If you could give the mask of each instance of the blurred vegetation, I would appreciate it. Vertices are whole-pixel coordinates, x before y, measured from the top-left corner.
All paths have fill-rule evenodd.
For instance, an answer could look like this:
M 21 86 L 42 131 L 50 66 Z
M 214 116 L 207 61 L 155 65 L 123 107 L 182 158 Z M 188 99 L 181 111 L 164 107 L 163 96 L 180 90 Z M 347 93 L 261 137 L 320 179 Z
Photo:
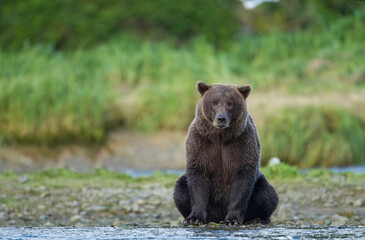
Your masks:
M 331 107 L 324 107 L 308 106 L 304 108 L 290 109 L 285 109 L 266 120 L 260 132 L 263 149 L 263 161 L 267 160 L 272 156 L 277 156 L 285 162 L 290 164 L 294 164 L 301 167 L 322 166 L 337 166 L 364 163 L 365 149 L 365 121 L 348 110 Z
M 114 36 L 130 32 L 154 39 L 163 39 L 174 38 L 184 40 L 197 35 L 203 35 L 216 44 L 220 44 L 227 40 L 238 31 L 238 22 L 233 13 L 233 8 L 238 5 L 238 1 L 202 0 L 198 1 L 190 0 L 181 1 L 153 0 L 134 1 L 128 0 L 95 0 L 91 1 L 85 0 L 78 1 L 66 0 L 57 0 L 53 1 L 43 0 L 21 0 L 17 1 L 9 0 L 2 0 L 0 11 L 0 29 L 2 33 L 0 37 L 0 44 L 3 48 L 16 50 L 26 45 L 42 43 L 52 44 L 56 48 L 72 48 L 90 46 L 104 42 Z
M 285 163 L 281 163 L 276 165 L 270 166 L 266 166 L 261 168 L 262 173 L 264 173 L 267 179 L 272 180 L 280 180 L 278 181 L 287 180 L 296 180 L 304 179 L 308 181 L 313 181 L 330 180 L 331 178 L 342 177 L 349 180 L 360 180 L 365 178 L 365 174 L 358 174 L 351 172 L 336 173 L 328 169 L 324 168 L 316 168 L 308 169 L 304 171 L 301 170 L 297 167 Z
M 237 84 L 251 83 L 255 90 L 283 89 L 288 92 L 317 93 L 321 91 L 347 91 L 365 87 L 365 70 L 363 59 L 365 33 L 356 21 L 357 15 L 335 21 L 327 32 L 317 35 L 313 43 L 311 31 L 301 31 L 288 35 L 279 33 L 237 41 L 227 50 L 217 50 L 202 37 L 196 39 L 190 44 L 177 48 L 166 42 L 152 43 L 131 35 L 117 38 L 94 49 L 63 52 L 54 51 L 52 47 L 40 46 L 31 47 L 19 52 L 10 52 L 0 51 L 0 131 L 3 141 L 23 143 L 29 142 L 51 144 L 73 141 L 90 142 L 99 142 L 104 140 L 107 132 L 117 127 L 126 127 L 151 131 L 161 129 L 186 129 L 194 115 L 194 109 L 199 96 L 195 90 L 196 81 L 201 80 L 208 83 L 221 82 Z M 341 38 L 336 37 L 337 31 L 342 32 Z M 365 23 L 365 14 L 360 20 Z
M 14 180 L 18 182 L 19 176 L 26 176 L 28 180 L 27 180 L 26 184 L 33 187 L 42 186 L 56 188 L 61 188 L 65 186 L 71 186 L 75 188 L 80 187 L 100 185 L 100 187 L 112 187 L 116 185 L 119 186 L 126 184 L 134 185 L 142 184 L 144 185 L 158 183 L 167 187 L 173 187 L 179 175 L 165 173 L 158 171 L 154 172 L 151 176 L 145 176 L 133 178 L 125 173 L 109 171 L 101 168 L 91 170 L 87 172 L 77 172 L 62 168 L 58 168 L 54 169 L 44 169 L 36 172 L 25 174 L 18 174 L 11 172 L 6 172 L 0 173 L 0 181 Z M 351 172 L 339 173 L 335 173 L 330 170 L 321 168 L 310 169 L 302 172 L 298 167 L 282 163 L 277 165 L 262 167 L 261 170 L 270 181 L 291 181 L 295 180 L 318 181 L 326 181 L 340 177 L 342 177 L 346 180 L 352 180 L 361 181 L 365 178 L 365 174 L 356 174 Z M 0 185 L 0 190 L 2 189 L 2 185 Z
M 282 0 L 278 3 L 266 3 L 253 10 L 245 10 L 239 1 L 190 1 L 173 2 L 165 0 L 121 1 L 102 0 L 86 1 L 2 0 L 0 10 L 0 129 L 0 144 L 35 144 L 52 145 L 77 142 L 85 143 L 104 142 L 108 133 L 118 128 L 122 128 L 146 131 L 169 130 L 186 130 L 194 116 L 194 110 L 199 97 L 195 89 L 196 81 L 230 83 L 240 85 L 248 83 L 254 86 L 254 91 L 280 91 L 292 94 L 319 94 L 323 92 L 350 92 L 365 88 L 364 44 L 365 4 L 355 1 Z M 364 162 L 360 154 L 364 154 L 364 116 L 361 110 L 355 115 L 345 109 L 311 108 L 279 111 L 273 120 L 267 119 L 264 126 L 258 126 L 263 144 L 263 163 L 274 155 L 286 162 L 302 166 L 355 164 Z M 328 120 L 333 121 L 333 126 L 326 126 Z
M 363 10 L 364 4 L 359 1 L 337 0 L 282 0 L 277 3 L 266 3 L 252 10 L 245 10 L 239 0 L 203 0 L 197 1 L 191 0 L 179 1 L 157 0 L 143 0 L 139 1 L 123 0 L 96 0 L 88 1 L 56 0 L 52 1 L 46 0 L 2 0 L 0 10 L 0 46 L 4 49 L 19 50 L 25 46 L 42 43 L 51 44 L 57 49 L 74 48 L 97 45 L 104 42 L 113 37 L 128 33 L 136 33 L 142 37 L 159 40 L 164 39 L 173 39 L 183 42 L 198 36 L 203 36 L 216 46 L 225 46 L 242 34 L 265 34 L 275 32 L 292 32 L 298 29 L 308 29 L 316 33 L 323 31 L 331 23 L 337 19 L 351 15 L 356 11 Z
M 26 174 L 22 174 L 22 176 L 26 176 L 30 185 L 35 186 L 47 186 L 57 188 L 67 185 L 75 187 L 85 187 L 85 185 L 91 185 L 100 184 L 100 188 L 106 186 L 111 187 L 116 184 L 120 186 L 122 184 L 149 184 L 158 183 L 167 187 L 173 187 L 177 179 L 177 175 L 173 174 L 169 174 L 160 171 L 156 171 L 149 176 L 142 176 L 134 178 L 127 174 L 122 172 L 116 172 L 107 170 L 103 168 L 98 168 L 92 169 L 86 172 L 78 172 L 63 168 L 47 168 L 49 169 L 44 169 L 34 172 Z M 19 175 L 11 171 L 9 171 L 0 173 L 0 181 L 7 179 L 18 179 Z M 0 190 L 2 189 L 2 185 L 0 185 Z

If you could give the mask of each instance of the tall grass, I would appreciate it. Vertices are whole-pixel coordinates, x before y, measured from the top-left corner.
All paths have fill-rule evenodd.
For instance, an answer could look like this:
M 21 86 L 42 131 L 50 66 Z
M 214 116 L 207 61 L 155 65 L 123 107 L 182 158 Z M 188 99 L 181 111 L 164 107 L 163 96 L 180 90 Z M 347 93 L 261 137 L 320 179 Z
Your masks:
M 15 54 L 0 53 L 1 64 L 0 87 L 0 132 L 5 140 L 12 142 L 43 143 L 51 143 L 74 141 L 93 141 L 102 139 L 105 133 L 104 129 L 110 114 L 108 110 L 113 98 L 111 82 L 103 81 L 103 75 L 98 68 L 98 58 L 90 58 L 89 54 L 82 54 L 78 53 L 66 56 L 62 53 L 55 53 L 49 48 L 34 48 Z
M 36 46 L 23 49 L 18 52 L 5 52 L 0 50 L 0 141 L 28 143 L 54 144 L 75 141 L 103 141 L 108 132 L 116 127 L 122 127 L 152 131 L 162 129 L 186 129 L 193 117 L 195 105 L 199 97 L 195 90 L 196 81 L 232 83 L 240 85 L 250 83 L 257 90 L 317 93 L 324 91 L 351 91 L 365 86 L 365 67 L 363 60 L 365 32 L 360 28 L 365 21 L 365 15 L 357 12 L 356 15 L 340 19 L 329 26 L 327 30 L 315 34 L 310 30 L 300 31 L 289 34 L 276 33 L 257 37 L 248 37 L 232 42 L 231 46 L 224 50 L 217 50 L 203 38 L 197 38 L 185 46 L 176 47 L 174 42 L 153 42 L 145 41 L 133 36 L 122 36 L 94 49 L 63 52 L 54 51 L 50 46 Z
M 270 157 L 278 157 L 286 163 L 302 167 L 325 166 L 336 166 L 365 163 L 365 121 L 347 110 L 329 106 L 315 107 L 317 106 L 307 106 L 307 107 L 296 109 L 289 108 L 278 111 L 276 115 L 271 117 L 264 122 L 260 128 L 260 134 L 263 148 L 262 150 L 263 154 L 262 158 L 264 165 Z

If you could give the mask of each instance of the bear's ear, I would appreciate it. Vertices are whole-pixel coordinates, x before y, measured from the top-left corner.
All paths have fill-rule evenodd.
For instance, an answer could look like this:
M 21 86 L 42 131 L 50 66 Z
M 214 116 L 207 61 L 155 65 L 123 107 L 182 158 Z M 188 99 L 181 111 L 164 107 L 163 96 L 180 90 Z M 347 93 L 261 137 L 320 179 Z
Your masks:
M 208 85 L 201 81 L 198 81 L 197 84 L 197 89 L 200 93 L 202 96 L 210 87 L 210 85 Z
M 244 86 L 238 87 L 239 92 L 243 95 L 244 99 L 246 99 L 250 93 L 251 89 L 251 85 L 246 85 Z

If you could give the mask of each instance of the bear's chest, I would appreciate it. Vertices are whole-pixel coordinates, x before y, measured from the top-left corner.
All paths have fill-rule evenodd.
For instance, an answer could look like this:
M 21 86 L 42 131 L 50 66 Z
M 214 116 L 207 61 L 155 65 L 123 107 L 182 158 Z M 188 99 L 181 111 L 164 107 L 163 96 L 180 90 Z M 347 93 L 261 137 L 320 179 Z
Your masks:
M 226 144 L 219 142 L 212 142 L 207 148 L 206 153 L 210 153 L 204 158 L 208 160 L 205 163 L 205 175 L 210 184 L 216 187 L 226 187 L 232 183 L 240 168 L 241 161 L 240 156 L 241 154 L 236 150 L 241 148 L 235 144 Z

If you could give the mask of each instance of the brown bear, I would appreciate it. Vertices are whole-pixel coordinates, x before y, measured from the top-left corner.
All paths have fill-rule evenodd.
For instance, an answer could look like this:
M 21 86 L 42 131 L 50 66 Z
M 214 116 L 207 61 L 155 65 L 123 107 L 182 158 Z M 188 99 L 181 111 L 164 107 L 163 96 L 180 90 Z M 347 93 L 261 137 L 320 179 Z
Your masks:
M 254 123 L 247 111 L 246 100 L 251 90 L 251 85 L 240 86 L 217 84 L 208 85 L 202 82 L 197 82 L 197 88 L 202 97 L 196 108 L 195 118 L 190 125 L 185 145 L 187 163 L 186 168 L 186 173 L 177 180 L 173 196 L 175 205 L 184 218 L 184 225 L 198 225 L 213 222 L 225 224 L 244 224 L 256 219 L 264 223 L 270 223 L 270 217 L 276 208 L 279 201 L 278 194 L 260 171 L 260 140 Z

